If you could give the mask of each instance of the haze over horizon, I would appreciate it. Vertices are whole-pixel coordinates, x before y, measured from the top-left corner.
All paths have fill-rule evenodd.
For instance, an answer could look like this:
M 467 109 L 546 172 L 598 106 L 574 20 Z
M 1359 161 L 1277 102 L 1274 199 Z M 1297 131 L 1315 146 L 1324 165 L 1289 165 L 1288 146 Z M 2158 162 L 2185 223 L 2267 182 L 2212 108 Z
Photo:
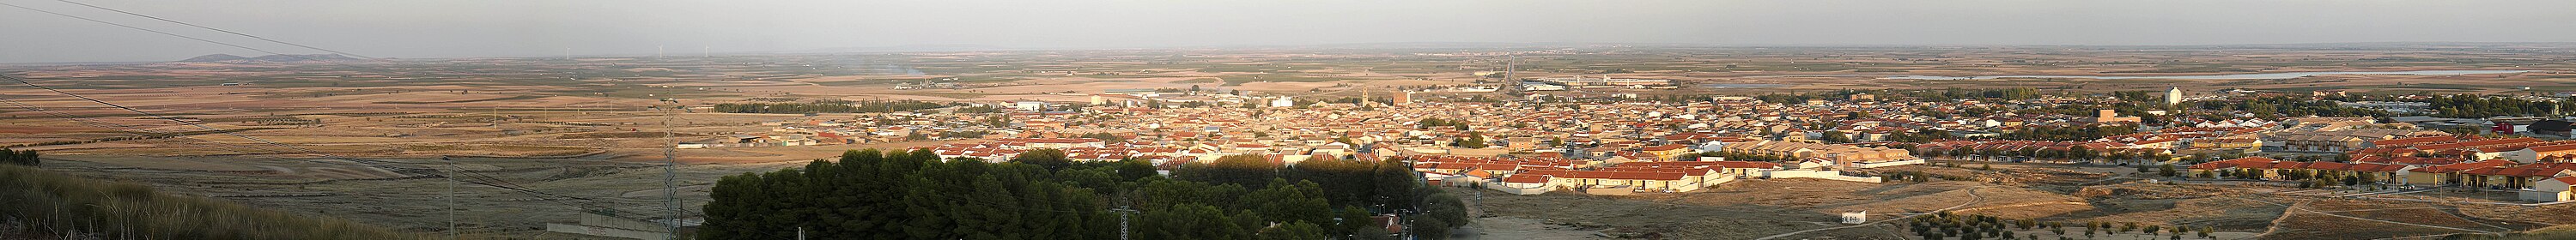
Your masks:
M 1392 1 L 1207 2 L 1163 0 L 863 2 L 821 1 L 735 2 L 699 1 L 370 1 L 257 0 L 226 2 L 156 2 L 125 0 L 82 0 L 86 3 L 297 43 L 379 57 L 422 58 L 587 55 L 652 55 L 658 45 L 673 55 L 694 55 L 701 51 L 728 52 L 803 51 L 901 46 L 988 46 L 1008 48 L 1137 48 L 1427 42 L 1521 43 L 1658 43 L 1728 45 L 2209 45 L 2376 42 L 2576 42 L 2575 1 L 2515 0 L 2473 1 L 2345 1 L 2311 0 L 2255 1 L 2045 1 L 2023 0 L 1917 1 L 1692 1 L 1670 0 L 1596 2 L 1512 1 Z M 0 62 L 172 61 L 205 54 L 266 55 L 251 51 L 9 7 L 0 7 L 0 31 L 23 34 L 0 46 Z M 31 0 L 6 3 L 293 54 L 319 52 L 60 2 Z

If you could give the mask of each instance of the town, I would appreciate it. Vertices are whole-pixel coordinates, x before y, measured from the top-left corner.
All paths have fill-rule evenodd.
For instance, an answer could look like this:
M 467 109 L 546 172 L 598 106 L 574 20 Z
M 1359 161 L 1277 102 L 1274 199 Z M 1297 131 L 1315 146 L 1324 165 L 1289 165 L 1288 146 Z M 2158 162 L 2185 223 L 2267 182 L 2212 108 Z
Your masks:
M 1376 49 L 1356 53 L 1306 49 L 1322 56 L 1406 56 L 1393 63 L 1337 60 L 1297 52 L 1231 50 L 966 52 L 658 57 L 423 59 L 383 65 L 478 69 L 503 76 L 420 74 L 357 81 L 307 75 L 366 73 L 335 64 L 241 60 L 188 61 L 134 65 L 17 65 L 35 88 L 1 90 L 16 108 L 0 114 L 0 146 L 42 156 L 41 171 L 148 184 L 161 191 L 423 231 L 600 238 L 792 238 L 801 231 L 828 239 L 902 232 L 932 239 L 1053 229 L 1068 236 L 1225 239 L 1275 235 L 1323 238 L 1702 239 L 2295 239 L 2518 236 L 2576 223 L 2568 186 L 2576 177 L 2576 141 L 2569 140 L 2567 107 L 2576 87 L 2549 84 L 2575 75 L 2545 53 L 2466 50 L 2352 56 L 2334 48 L 2153 51 L 2029 48 L 1971 49 L 1923 48 L 1666 48 L 1601 45 L 1526 50 Z M 2056 63 L 2174 57 L 2234 66 L 2293 66 L 2270 73 L 2136 76 L 2088 73 L 2164 71 L 2150 65 L 2073 66 Z M 2412 70 L 2374 61 L 2384 56 L 2435 57 L 2524 53 L 2514 69 L 2441 65 L 2455 70 Z M 879 225 L 826 228 L 800 218 L 978 222 L 946 226 Z M 381 204 L 375 199 L 455 199 L 455 204 Z M 424 212 L 454 212 L 461 224 L 421 219 Z M 2006 65 L 1992 74 L 1943 68 Z M 835 206 L 913 206 L 852 212 Z
M 2336 189 L 2339 198 L 2387 201 L 2432 201 L 2407 195 L 2428 192 L 2475 195 L 2473 203 L 2542 207 L 2571 200 L 2570 186 L 2576 178 L 2576 140 L 2571 140 L 2564 96 L 2429 95 L 2357 96 L 2335 91 L 2289 92 L 2226 89 L 2188 92 L 2178 87 L 2160 91 L 2036 95 L 2032 89 L 1933 90 L 1851 90 L 1793 94 L 1640 98 L 1621 93 L 1582 97 L 1562 92 L 1511 91 L 1526 97 L 1503 99 L 1451 96 L 1452 92 L 1393 90 L 1377 94 L 1309 101 L 1293 96 L 1239 95 L 1220 90 L 1114 91 L 1091 94 L 1088 101 L 985 102 L 909 113 L 812 115 L 802 120 L 771 122 L 772 132 L 706 139 L 705 145 L 767 146 L 895 141 L 964 140 L 958 143 L 919 147 L 952 161 L 1007 162 L 1030 151 L 1059 151 L 1072 160 L 1092 162 L 1145 161 L 1165 171 L 1197 167 L 1231 156 L 1256 156 L 1274 165 L 1290 166 L 1309 161 L 1397 161 L 1408 165 L 1427 183 L 1519 195 L 1564 194 L 1617 196 L 1701 192 L 1743 179 L 1804 179 L 1872 183 L 1915 177 L 1928 165 L 2114 166 L 2137 170 L 2112 177 L 2198 185 L 2263 184 L 2307 189 Z M 2527 114 L 2479 117 L 2456 113 L 2496 111 Z M 1559 84 L 1565 79 L 1540 79 L 1526 85 Z M 968 108 L 1011 110 L 975 113 L 955 112 Z

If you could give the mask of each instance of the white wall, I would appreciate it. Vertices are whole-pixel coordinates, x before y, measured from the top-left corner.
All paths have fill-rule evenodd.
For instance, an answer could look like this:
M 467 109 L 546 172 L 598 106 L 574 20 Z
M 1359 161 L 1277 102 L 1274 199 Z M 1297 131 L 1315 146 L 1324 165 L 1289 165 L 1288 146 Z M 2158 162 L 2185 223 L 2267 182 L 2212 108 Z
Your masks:
M 1772 171 L 1766 172 L 1766 177 L 1775 179 L 1794 178 L 1807 178 L 1846 181 L 1873 183 L 1878 183 L 1883 181 L 1880 177 L 1861 177 L 1843 176 L 1837 171 L 1799 170 L 1783 170 L 1779 171 Z
M 1536 195 L 1551 191 L 1559 187 L 1552 182 L 1547 183 L 1490 183 L 1485 185 L 1487 188 L 1518 195 Z
M 1925 163 L 1925 159 L 1912 159 L 1914 160 L 1896 161 L 1869 163 L 1862 163 L 1854 164 L 1855 167 L 1862 168 L 1874 168 L 1921 164 Z

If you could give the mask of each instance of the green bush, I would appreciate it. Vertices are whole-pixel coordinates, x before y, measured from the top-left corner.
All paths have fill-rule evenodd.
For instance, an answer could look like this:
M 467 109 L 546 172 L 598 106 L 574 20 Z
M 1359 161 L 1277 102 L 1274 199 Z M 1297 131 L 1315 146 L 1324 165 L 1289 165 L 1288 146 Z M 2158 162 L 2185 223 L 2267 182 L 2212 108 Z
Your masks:
M 17 151 L 19 150 L 0 149 L 0 164 L 11 164 L 29 166 L 40 166 L 40 161 L 38 154 L 33 150 Z

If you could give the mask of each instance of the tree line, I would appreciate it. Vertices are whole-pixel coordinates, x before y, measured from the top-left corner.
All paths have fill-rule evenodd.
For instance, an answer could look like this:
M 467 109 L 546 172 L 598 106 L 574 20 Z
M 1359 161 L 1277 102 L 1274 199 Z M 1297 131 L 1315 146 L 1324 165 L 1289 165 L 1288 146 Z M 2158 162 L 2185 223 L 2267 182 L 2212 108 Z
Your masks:
M 1850 96 L 1860 94 L 1873 94 L 1874 98 L 1882 100 L 1895 100 L 1906 99 L 1922 101 L 1943 101 L 1963 99 L 1982 99 L 2015 100 L 2034 99 L 2044 96 L 2037 88 L 2014 88 L 1972 89 L 1950 88 L 1938 91 L 1926 90 L 1895 91 L 1887 90 L 1842 90 L 1813 93 L 1781 93 L 1758 95 L 1753 98 L 1766 102 L 1777 104 L 1801 104 L 1810 99 L 1849 99 Z
M 35 150 L 20 150 L 0 149 L 0 164 L 10 164 L 28 166 L 39 166 L 41 162 L 39 155 Z
M 2005 140 L 2053 141 L 2085 141 L 2099 139 L 2106 137 L 2137 133 L 2137 127 L 2133 125 L 2111 125 L 2090 124 L 2081 126 L 2026 126 L 2021 129 L 1998 134 L 1994 139 Z
M 2248 99 L 2238 102 L 2214 101 L 2204 101 L 2196 102 L 2200 109 L 2240 111 L 2263 117 L 2290 117 L 2313 116 L 2338 117 L 2381 117 L 2394 116 L 2394 113 L 2378 110 L 2339 106 L 2336 102 L 2302 97 L 2275 96 Z
M 2072 239 L 2065 228 L 2069 222 L 2043 222 L 2030 219 L 2012 219 L 1976 214 L 1955 214 L 1945 210 L 1907 220 L 1907 230 L 1925 239 L 2037 239 L 2036 234 L 2017 234 L 2016 231 L 2034 231 L 2045 230 L 2061 239 Z M 2082 225 L 2086 239 L 2093 239 L 2097 233 L 2110 234 L 2134 233 L 2152 236 L 2164 236 L 2179 240 L 2186 235 L 2196 233 L 2199 238 L 2213 238 L 2214 228 L 2208 227 L 2143 225 L 2135 222 L 2114 223 L 2106 222 L 2087 222 Z
M 1402 162 L 1354 161 L 1319 159 L 1283 167 L 1257 155 L 1231 156 L 1207 163 L 1189 162 L 1165 177 L 1146 161 L 1074 162 L 1055 149 L 1032 150 L 1003 163 L 987 163 L 979 159 L 942 160 L 929 150 L 881 151 L 872 149 L 847 152 L 838 160 L 815 161 L 804 167 L 723 177 L 711 191 L 715 199 L 703 208 L 708 218 L 698 234 L 701 239 L 782 239 L 795 237 L 800 227 L 808 237 L 825 239 L 888 238 L 933 239 L 1109 239 L 1128 234 L 1144 239 L 1382 239 L 1390 234 L 1368 218 L 1381 213 L 1407 213 L 1416 233 L 1432 238 L 1447 237 L 1446 229 L 1467 223 L 1458 198 L 1425 185 Z M 1131 232 L 1119 232 L 1122 216 L 1130 222 Z
M 713 105 L 714 111 L 729 113 L 877 113 L 909 111 L 944 107 L 957 105 L 920 101 L 904 100 L 902 101 L 878 101 L 850 103 L 848 101 L 834 102 L 821 101 L 806 103 L 726 103 Z
M 2576 101 L 2560 101 L 2556 102 L 2527 100 L 2523 99 L 2504 97 L 2496 97 L 2468 94 L 2439 96 L 2428 100 L 2430 108 L 2436 112 L 2434 117 L 2459 118 L 2483 118 L 2497 116 L 2531 116 L 2548 114 L 2555 110 L 2560 111 L 2576 109 Z

